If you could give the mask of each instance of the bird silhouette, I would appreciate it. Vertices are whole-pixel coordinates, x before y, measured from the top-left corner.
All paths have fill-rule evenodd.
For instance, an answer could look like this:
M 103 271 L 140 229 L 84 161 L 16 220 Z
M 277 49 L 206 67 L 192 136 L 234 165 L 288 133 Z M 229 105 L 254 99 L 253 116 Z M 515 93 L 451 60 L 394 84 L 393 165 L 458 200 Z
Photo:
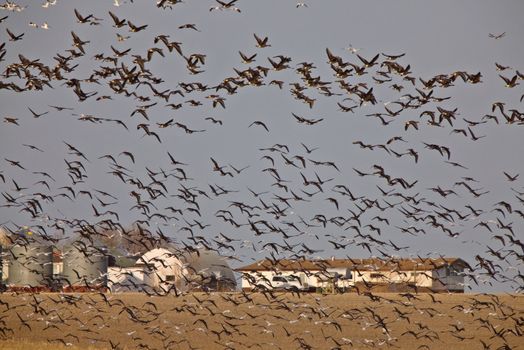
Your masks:
M 269 130 L 265 123 L 261 122 L 263 121 L 256 121 L 252 122 L 248 127 L 255 126 L 260 126 L 264 128 L 268 133 L 269 131 Z
M 523 334 L 518 295 L 484 292 L 488 290 L 522 291 L 523 276 L 519 268 L 524 252 L 521 232 L 524 200 L 514 148 L 523 121 L 521 82 L 524 77 L 513 56 L 519 45 L 505 32 L 488 34 L 487 46 L 479 72 L 456 67 L 441 73 L 437 56 L 426 55 L 431 72 L 412 61 L 411 52 L 337 46 L 334 29 L 311 18 L 340 8 L 332 4 L 284 4 L 276 11 L 235 0 L 216 0 L 206 7 L 178 0 L 160 0 L 150 4 L 115 0 L 104 8 L 85 3 L 63 7 L 55 0 L 46 0 L 42 6 L 25 7 L 8 0 L 0 6 L 6 39 L 0 44 L 1 82 L 5 146 L 0 177 L 1 205 L 7 241 L 27 242 L 20 257 L 4 244 L 4 261 L 21 264 L 24 273 L 40 274 L 29 240 L 33 236 L 56 248 L 81 239 L 80 250 L 90 264 L 99 245 L 107 246 L 111 264 L 134 259 L 155 248 L 169 249 L 171 256 L 126 268 L 111 267 L 99 277 L 111 281 L 111 291 L 94 290 L 80 263 L 74 265 L 69 276 L 54 275 L 51 287 L 7 286 L 0 303 L 0 337 L 25 338 L 62 346 L 128 348 L 288 348 L 403 347 L 432 348 L 441 343 L 451 347 L 516 348 Z M 200 271 L 184 259 L 190 253 L 204 259 L 208 252 L 225 256 L 236 265 L 252 264 L 253 272 L 238 274 L 238 287 L 227 287 L 222 275 L 210 273 L 217 265 Z M 421 280 L 438 287 L 457 281 L 454 287 L 467 293 L 449 295 L 418 285 Z M 450 245 L 462 256 L 458 272 L 443 254 Z M 268 30 L 258 24 L 271 17 L 271 38 L 252 33 Z M 302 44 L 327 37 L 332 37 L 329 48 Z M 301 288 L 277 287 L 273 275 Z M 306 293 L 318 287 L 319 292 L 347 293 L 339 296 Z M 283 17 L 290 35 L 281 35 Z M 172 259 L 181 276 L 171 275 Z M 308 12 L 288 12 L 297 7 L 309 7 Z M 61 13 L 71 21 L 55 22 Z M 384 23 L 376 23 L 371 31 L 383 29 Z M 497 50 L 501 43 L 516 50 Z M 199 7 L 210 20 L 197 16 Z M 100 10 L 107 12 L 103 19 L 95 17 Z M 56 287 L 64 293 L 45 293 Z M 393 26 L 387 35 L 399 34 Z M 142 293 L 113 292 L 128 289 Z M 452 25 L 439 29 L 447 34 Z M 116 272 L 123 280 L 112 281 Z

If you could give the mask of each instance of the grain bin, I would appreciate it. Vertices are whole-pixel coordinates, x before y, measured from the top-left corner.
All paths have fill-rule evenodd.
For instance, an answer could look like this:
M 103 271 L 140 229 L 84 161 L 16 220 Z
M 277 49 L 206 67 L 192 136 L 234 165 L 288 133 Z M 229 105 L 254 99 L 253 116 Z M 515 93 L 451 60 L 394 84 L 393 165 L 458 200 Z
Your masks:
M 26 288 L 41 289 L 46 289 L 51 285 L 53 272 L 53 248 L 50 244 L 40 237 L 34 236 L 19 236 L 10 248 L 8 252 L 9 266 L 8 264 L 9 274 L 7 284 L 10 289 L 22 289 Z
M 75 241 L 71 245 L 64 247 L 63 252 L 63 274 L 62 272 L 63 285 L 66 290 L 81 291 L 95 289 L 105 289 L 107 285 L 108 257 L 106 248 L 98 246 L 94 246 L 89 243 L 81 241 Z

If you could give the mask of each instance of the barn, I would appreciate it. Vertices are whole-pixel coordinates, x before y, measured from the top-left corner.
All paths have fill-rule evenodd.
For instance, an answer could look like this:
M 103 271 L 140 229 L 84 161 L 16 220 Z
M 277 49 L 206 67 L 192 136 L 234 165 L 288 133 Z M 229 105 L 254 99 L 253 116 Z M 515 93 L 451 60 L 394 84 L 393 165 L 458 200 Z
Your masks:
M 305 260 L 278 260 L 274 261 L 266 259 L 235 269 L 242 274 L 242 290 L 273 289 L 281 277 L 300 281 L 300 289 L 312 291 L 317 290 L 339 290 L 343 291 L 364 288 L 387 292 L 399 292 L 407 290 L 412 290 L 434 292 L 464 292 L 464 269 L 469 266 L 466 262 L 459 258 L 426 258 L 401 258 L 384 260 L 376 258 L 364 259 L 334 259 Z

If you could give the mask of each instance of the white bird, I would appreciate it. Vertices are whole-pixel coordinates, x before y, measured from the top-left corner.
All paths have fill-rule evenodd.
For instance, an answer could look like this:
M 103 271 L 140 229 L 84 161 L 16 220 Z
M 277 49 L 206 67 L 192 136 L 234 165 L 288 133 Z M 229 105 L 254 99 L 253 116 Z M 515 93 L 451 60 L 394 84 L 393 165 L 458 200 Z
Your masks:
M 348 45 L 350 46 L 344 49 L 350 52 L 350 53 L 355 54 L 362 49 L 360 48 L 356 48 L 351 45 L 351 44 Z
M 56 5 L 57 0 L 50 0 L 52 1 L 47 0 L 42 6 L 44 8 L 49 8 L 47 7 Z

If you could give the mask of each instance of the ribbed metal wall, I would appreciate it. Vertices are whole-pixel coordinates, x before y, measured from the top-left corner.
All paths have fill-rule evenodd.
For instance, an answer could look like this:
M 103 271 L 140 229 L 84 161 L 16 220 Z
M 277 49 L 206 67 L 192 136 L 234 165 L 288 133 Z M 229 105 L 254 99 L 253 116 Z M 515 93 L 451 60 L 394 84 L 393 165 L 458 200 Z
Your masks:
M 43 244 L 36 242 L 29 242 L 25 241 L 15 243 L 9 250 L 8 256 L 9 260 L 9 271 L 7 284 L 11 286 L 28 287 L 34 287 L 49 286 L 51 282 L 53 273 L 53 247 L 48 245 Z
M 65 280 L 63 285 L 94 287 L 107 286 L 107 279 L 108 261 L 107 250 L 104 248 L 91 246 L 77 240 L 73 245 L 64 247 L 63 254 L 63 272 L 62 276 Z

